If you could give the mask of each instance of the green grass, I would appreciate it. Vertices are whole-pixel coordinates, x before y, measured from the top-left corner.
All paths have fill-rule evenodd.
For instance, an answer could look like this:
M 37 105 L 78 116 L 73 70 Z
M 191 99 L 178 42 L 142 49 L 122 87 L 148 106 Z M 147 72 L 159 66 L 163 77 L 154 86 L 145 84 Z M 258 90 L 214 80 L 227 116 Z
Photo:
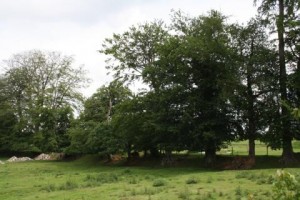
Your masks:
M 248 153 L 248 141 L 243 141 L 239 142 L 233 142 L 226 148 L 220 149 L 222 150 L 217 153 L 220 155 L 247 155 Z M 273 150 L 270 148 L 269 147 L 267 151 L 267 146 L 263 143 L 259 141 L 256 141 L 256 155 L 263 156 L 267 155 L 272 156 L 277 156 L 281 155 L 282 151 L 283 150 Z M 293 141 L 293 145 L 295 153 L 296 152 L 300 152 L 300 141 Z
M 278 162 L 281 151 L 269 151 L 269 156 L 265 156 L 265 146 L 258 143 L 256 146 L 258 155 L 256 168 L 252 170 L 229 170 L 225 171 L 204 169 L 198 154 L 193 154 L 183 157 L 186 160 L 181 160 L 182 164 L 172 168 L 165 168 L 159 167 L 159 161 L 151 161 L 147 160 L 138 167 L 119 164 L 109 165 L 101 163 L 97 157 L 93 156 L 86 156 L 74 161 L 34 161 L 18 163 L 7 163 L 0 166 L 0 199 L 11 200 L 32 200 L 36 199 L 41 200 L 51 199 L 60 200 L 92 200 L 97 199 L 106 200 L 157 200 L 190 199 L 194 200 L 213 199 L 246 199 L 253 194 L 254 199 L 271 199 L 272 186 L 273 176 L 278 168 L 284 167 Z M 247 142 L 240 142 L 238 143 L 233 143 L 234 155 L 247 155 Z M 298 176 L 300 173 L 300 168 L 290 168 L 286 170 Z M 299 153 L 300 142 L 294 142 L 295 151 Z M 4 161 L 8 159 L 0 156 L 0 160 Z M 220 154 L 222 155 L 227 150 L 221 150 Z M 225 159 L 231 155 L 226 154 Z
M 240 199 L 252 194 L 255 195 L 255 199 L 270 199 L 272 177 L 275 173 L 276 169 L 261 169 L 242 171 L 219 171 L 195 168 L 161 168 L 137 167 L 115 166 L 105 166 L 95 159 L 91 157 L 87 157 L 74 161 L 65 162 L 43 161 L 37 161 L 18 163 L 10 163 L 0 166 L 0 189 L 1 187 L 0 199 L 11 200 L 54 199 L 58 200 L 77 199 L 79 200 L 98 199 L 104 200 L 125 199 L 139 200 L 158 199 Z M 300 173 L 300 169 L 287 169 L 294 174 Z

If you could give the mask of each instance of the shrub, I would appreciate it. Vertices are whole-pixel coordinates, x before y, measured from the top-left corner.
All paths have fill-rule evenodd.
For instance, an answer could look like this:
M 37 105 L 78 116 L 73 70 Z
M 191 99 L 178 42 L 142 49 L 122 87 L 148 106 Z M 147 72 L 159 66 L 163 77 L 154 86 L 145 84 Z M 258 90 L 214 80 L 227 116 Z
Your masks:
M 300 199 L 300 192 L 298 189 L 300 185 L 299 184 L 294 175 L 291 174 L 282 170 L 278 170 L 273 184 L 273 193 L 272 198 L 277 200 L 278 199 L 289 200 L 293 200 Z
M 249 173 L 243 172 L 239 173 L 235 176 L 236 179 L 247 178 L 248 174 Z
M 69 180 L 67 181 L 62 185 L 59 187 L 59 190 L 70 190 L 78 188 L 78 184 L 74 181 Z
M 185 189 L 179 193 L 178 197 L 181 199 L 185 200 L 189 200 L 190 198 L 190 193 L 187 187 L 185 187 Z
M 118 181 L 119 179 L 117 174 L 113 173 L 101 173 L 95 176 L 90 175 L 90 174 L 85 177 L 85 181 L 86 181 L 92 185 L 98 186 L 99 185 L 102 183 L 113 183 Z
M 208 183 L 212 183 L 213 181 L 212 177 L 208 177 L 207 182 Z
M 127 183 L 132 184 L 137 184 L 138 182 L 136 178 L 134 177 L 128 180 L 130 181 Z
M 237 196 L 241 196 L 242 195 L 242 191 L 239 185 L 235 190 L 235 195 Z
M 191 177 L 186 180 L 186 184 L 194 184 L 198 183 L 198 179 L 194 177 Z
M 153 187 L 160 187 L 166 185 L 166 181 L 162 179 L 156 179 L 158 180 L 154 180 L 153 185 Z

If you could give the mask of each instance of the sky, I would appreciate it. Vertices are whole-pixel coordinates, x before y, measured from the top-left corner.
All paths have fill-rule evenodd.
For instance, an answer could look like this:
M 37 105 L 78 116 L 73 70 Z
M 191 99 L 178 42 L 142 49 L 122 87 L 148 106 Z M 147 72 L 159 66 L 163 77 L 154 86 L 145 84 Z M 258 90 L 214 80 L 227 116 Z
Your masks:
M 250 18 L 255 16 L 256 10 L 253 4 L 253 0 L 0 0 L 0 61 L 7 60 L 14 54 L 32 50 L 57 51 L 65 55 L 74 57 L 76 66 L 84 65 L 84 69 L 87 70 L 87 76 L 92 81 L 89 86 L 82 91 L 86 97 L 92 95 L 96 89 L 112 80 L 112 77 L 107 75 L 105 67 L 105 61 L 106 57 L 98 52 L 104 39 L 110 37 L 115 33 L 122 33 L 127 30 L 130 26 L 157 19 L 161 19 L 167 22 L 170 18 L 171 10 L 180 10 L 192 16 L 196 16 L 205 14 L 212 9 L 218 10 L 229 17 L 230 22 L 246 23 Z M 133 90 L 138 86 L 132 85 Z

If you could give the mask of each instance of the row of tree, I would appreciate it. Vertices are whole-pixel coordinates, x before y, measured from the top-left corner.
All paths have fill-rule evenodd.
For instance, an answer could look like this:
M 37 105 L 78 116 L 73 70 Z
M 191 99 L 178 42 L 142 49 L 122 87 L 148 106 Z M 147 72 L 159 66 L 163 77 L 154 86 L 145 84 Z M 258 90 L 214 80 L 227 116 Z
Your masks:
M 283 148 L 282 161 L 286 163 L 295 161 L 291 140 L 299 138 L 299 121 L 295 120 L 295 116 L 299 115 L 299 110 L 293 109 L 300 106 L 300 3 L 296 0 L 264 0 L 259 2 L 259 14 L 245 25 L 227 23 L 227 17 L 216 11 L 211 11 L 206 15 L 191 17 L 179 11 L 173 12 L 170 25 L 160 20 L 131 27 L 122 34 L 116 34 L 104 41 L 100 52 L 108 56 L 107 67 L 116 79 L 107 86 L 103 86 L 93 95 L 84 102 L 84 108 L 77 119 L 73 119 L 73 111 L 81 97 L 77 90 L 86 82 L 81 69 L 71 69 L 72 59 L 55 53 L 46 54 L 37 51 L 15 56 L 7 64 L 8 68 L 1 80 L 1 112 L 0 137 L 1 150 L 13 150 L 64 151 L 68 153 L 102 153 L 106 155 L 118 152 L 127 152 L 129 159 L 133 151 L 143 151 L 145 156 L 150 155 L 156 157 L 163 151 L 167 159 L 171 159 L 171 152 L 180 150 L 205 151 L 205 160 L 208 165 L 214 163 L 217 151 L 225 145 L 234 140 L 249 140 L 249 156 L 255 157 L 255 139 L 263 141 L 273 148 Z M 148 89 L 136 94 L 132 93 L 126 85 L 140 80 Z
M 189 150 L 204 151 L 207 164 L 214 163 L 216 151 L 229 142 L 235 140 L 249 140 L 249 156 L 255 157 L 255 140 L 262 140 L 273 148 L 283 148 L 282 161 L 286 163 L 294 161 L 292 142 L 293 138 L 299 138 L 299 123 L 291 114 L 291 108 L 299 107 L 300 87 L 300 45 L 299 1 L 274 0 L 274 1 L 260 1 L 259 15 L 249 21 L 247 25 L 231 24 L 227 23 L 227 17 L 216 11 L 211 11 L 206 15 L 191 17 L 180 12 L 173 12 L 171 24 L 166 25 L 162 20 L 131 27 L 122 34 L 114 34 L 112 38 L 106 39 L 100 52 L 108 55 L 107 68 L 113 73 L 116 80 L 127 83 L 142 81 L 150 89 L 135 95 L 125 94 L 120 91 L 128 91 L 127 87 L 121 87 L 118 94 L 123 94 L 117 97 L 112 95 L 116 90 L 120 82 L 113 82 L 110 86 L 101 88 L 88 102 L 97 102 L 92 98 L 106 94 L 107 101 L 103 101 L 105 110 L 102 116 L 108 116 L 99 123 L 99 116 L 85 118 L 99 105 L 86 104 L 81 120 L 83 128 L 92 121 L 99 125 L 85 133 L 71 134 L 77 137 L 72 138 L 71 147 L 75 143 L 78 150 L 93 146 L 98 147 L 97 151 L 115 152 L 121 149 L 128 152 L 128 157 L 133 150 L 158 155 L 158 150 L 164 150 L 167 157 L 175 150 Z M 85 141 L 81 136 L 90 135 Z M 89 145 L 91 141 L 97 144 Z

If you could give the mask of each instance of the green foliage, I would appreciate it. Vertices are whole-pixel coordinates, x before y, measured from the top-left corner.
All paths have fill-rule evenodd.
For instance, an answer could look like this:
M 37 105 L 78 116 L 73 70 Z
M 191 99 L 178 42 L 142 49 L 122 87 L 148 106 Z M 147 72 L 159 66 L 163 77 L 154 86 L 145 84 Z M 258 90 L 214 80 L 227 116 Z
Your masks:
M 152 186 L 154 187 L 158 187 L 165 186 L 167 182 L 163 179 L 156 179 L 155 181 L 154 179 Z
M 9 136 L 13 144 L 9 148 L 10 151 L 32 151 L 32 149 L 40 151 L 61 151 L 68 145 L 68 139 L 66 132 L 73 117 L 73 111 L 80 105 L 82 98 L 79 89 L 83 87 L 87 81 L 84 71 L 80 68 L 75 68 L 72 66 L 74 61 L 72 57 L 64 56 L 56 52 L 44 52 L 35 50 L 14 55 L 5 62 L 5 66 L 4 77 L 5 81 L 1 87 L 1 91 L 5 91 L 5 97 L 11 106 L 11 110 L 17 122 L 14 127 L 14 131 Z
M 186 180 L 186 184 L 197 184 L 198 183 L 198 179 L 195 177 L 190 177 Z
M 113 81 L 107 86 L 103 86 L 97 90 L 98 91 L 85 101 L 84 105 L 84 109 L 79 118 L 71 123 L 72 125 L 68 132 L 71 142 L 70 146 L 66 150 L 66 152 L 71 154 L 92 153 L 99 153 L 105 155 L 112 154 L 121 151 L 125 148 L 123 139 L 121 135 L 113 130 L 113 126 L 111 122 L 114 117 L 116 110 L 116 106 L 125 100 L 130 98 L 131 94 L 130 90 L 117 81 Z
M 278 170 L 273 184 L 273 193 L 272 198 L 278 200 L 291 200 L 300 199 L 299 184 L 294 175 L 291 174 L 282 170 Z
M 192 198 L 189 196 L 191 196 L 190 192 L 186 186 L 184 189 L 184 190 L 179 193 L 178 197 L 179 199 L 188 200 Z
M 113 72 L 116 79 L 119 80 L 131 82 L 134 80 L 139 80 L 141 77 L 144 69 L 152 64 L 158 57 L 157 52 L 157 48 L 168 35 L 168 33 L 165 29 L 163 21 L 155 21 L 155 22 L 140 24 L 142 25 L 134 26 L 130 27 L 128 31 L 126 31 L 122 34 L 113 34 L 112 38 L 107 38 L 103 43 L 100 52 L 110 57 L 112 59 L 108 59 L 106 68 Z
M 79 187 L 78 183 L 73 180 L 69 180 L 67 181 L 63 184 L 58 187 L 58 190 L 71 190 L 75 189 Z

